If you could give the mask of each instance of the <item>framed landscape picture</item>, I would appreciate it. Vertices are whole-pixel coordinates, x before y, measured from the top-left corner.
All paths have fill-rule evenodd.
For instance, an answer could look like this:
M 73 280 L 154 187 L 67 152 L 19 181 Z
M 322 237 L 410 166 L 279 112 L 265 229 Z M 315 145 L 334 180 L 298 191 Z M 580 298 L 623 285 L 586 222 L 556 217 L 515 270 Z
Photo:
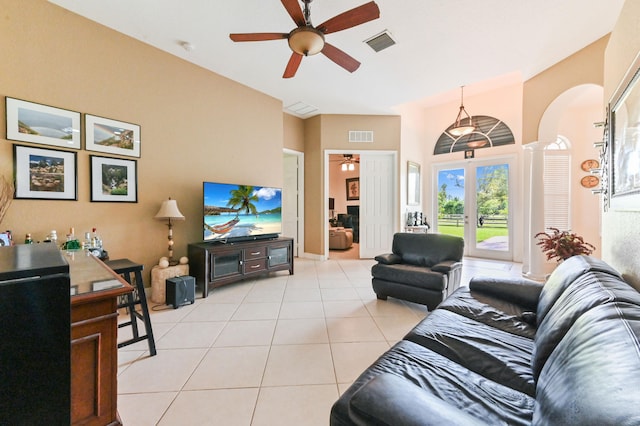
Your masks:
M 124 156 L 135 157 L 140 157 L 141 142 L 140 137 L 140 126 L 135 124 L 110 119 L 87 114 L 85 114 L 85 125 L 86 139 L 85 148 L 90 151 L 94 151 Z
M 73 151 L 64 151 L 26 146 L 14 145 L 15 199 L 77 200 L 77 153 Z
M 12 140 L 54 146 L 62 148 L 81 149 L 80 113 L 72 111 L 17 99 L 6 97 L 6 127 L 7 139 Z
M 112 158 L 90 155 L 90 162 L 91 190 L 91 202 L 137 202 L 137 164 L 136 160 L 132 160 Z

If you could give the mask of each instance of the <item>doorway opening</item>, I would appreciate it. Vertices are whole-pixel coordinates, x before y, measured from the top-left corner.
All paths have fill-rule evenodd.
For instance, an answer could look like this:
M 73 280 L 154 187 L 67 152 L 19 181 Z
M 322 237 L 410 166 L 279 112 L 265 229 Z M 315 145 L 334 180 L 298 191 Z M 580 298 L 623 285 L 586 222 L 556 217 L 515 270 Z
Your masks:
M 328 212 L 329 216 L 328 241 L 328 258 L 333 259 L 360 259 L 360 195 L 359 191 L 360 175 L 360 154 L 356 153 L 328 154 L 328 182 Z

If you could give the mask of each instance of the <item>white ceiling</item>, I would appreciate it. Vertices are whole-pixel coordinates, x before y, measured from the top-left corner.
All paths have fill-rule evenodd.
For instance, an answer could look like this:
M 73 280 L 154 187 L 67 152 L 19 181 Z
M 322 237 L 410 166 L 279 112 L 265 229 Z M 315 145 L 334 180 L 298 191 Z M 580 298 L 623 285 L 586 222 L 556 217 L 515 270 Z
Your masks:
M 310 116 L 317 114 L 393 114 L 396 106 L 412 102 L 434 104 L 459 98 L 459 87 L 465 84 L 465 96 L 484 91 L 490 86 L 526 80 L 612 31 L 625 0 L 376 0 L 381 12 L 381 18 L 356 27 L 326 36 L 327 41 L 360 61 L 362 66 L 352 75 L 320 54 L 304 58 L 294 79 L 283 79 L 282 75 L 291 53 L 286 40 L 234 43 L 229 38 L 229 33 L 258 32 L 288 32 L 296 26 L 279 0 L 48 0 L 53 3 L 101 24 L 281 100 L 284 107 L 299 102 L 318 108 Z M 369 0 L 316 0 L 311 3 L 311 17 L 313 25 L 365 3 Z M 363 41 L 387 29 L 397 44 L 377 54 Z M 194 50 L 188 51 L 181 46 L 184 41 L 190 43 Z

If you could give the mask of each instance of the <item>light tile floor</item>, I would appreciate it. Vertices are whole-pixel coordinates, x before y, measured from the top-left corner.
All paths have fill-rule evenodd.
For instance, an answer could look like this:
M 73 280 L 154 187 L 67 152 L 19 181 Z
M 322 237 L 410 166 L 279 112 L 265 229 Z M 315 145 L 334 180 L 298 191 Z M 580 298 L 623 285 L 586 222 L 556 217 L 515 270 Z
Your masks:
M 175 309 L 157 305 L 151 314 L 158 354 L 150 358 L 146 341 L 119 349 L 118 370 L 118 411 L 125 426 L 171 425 L 327 425 L 331 406 L 352 381 L 380 355 L 401 338 L 428 313 L 425 307 L 391 298 L 386 301 L 377 300 L 371 286 L 370 270 L 374 260 L 337 260 L 319 261 L 295 259 L 295 275 L 283 272 L 214 289 L 205 300 L 199 293 L 194 304 Z M 465 258 L 462 282 L 465 286 L 474 275 L 521 276 L 521 264 Z M 121 340 L 130 332 L 128 327 L 119 330 Z

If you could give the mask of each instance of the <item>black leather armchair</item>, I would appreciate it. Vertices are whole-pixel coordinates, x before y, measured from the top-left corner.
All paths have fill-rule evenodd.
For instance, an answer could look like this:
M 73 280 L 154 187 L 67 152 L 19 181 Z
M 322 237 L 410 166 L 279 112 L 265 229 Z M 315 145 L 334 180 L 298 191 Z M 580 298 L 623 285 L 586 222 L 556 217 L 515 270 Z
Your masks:
M 440 234 L 397 233 L 393 236 L 392 253 L 376 256 L 375 259 L 378 263 L 372 267 L 372 285 L 378 299 L 386 300 L 388 296 L 426 305 L 431 311 L 449 295 L 459 287 L 462 273 L 462 259 L 464 247 L 464 240 L 458 237 Z

